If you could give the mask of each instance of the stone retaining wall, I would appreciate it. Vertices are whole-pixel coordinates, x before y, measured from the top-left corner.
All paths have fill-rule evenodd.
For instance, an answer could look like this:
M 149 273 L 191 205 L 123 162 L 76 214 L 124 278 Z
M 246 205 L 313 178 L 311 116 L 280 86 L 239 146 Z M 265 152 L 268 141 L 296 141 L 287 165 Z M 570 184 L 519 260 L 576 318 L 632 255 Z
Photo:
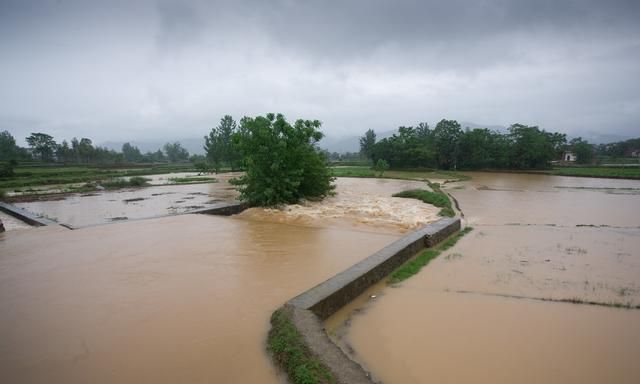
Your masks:
M 405 236 L 344 271 L 288 301 L 282 309 L 290 321 L 300 333 L 310 353 L 330 371 L 338 383 L 356 383 L 369 384 L 373 383 L 368 374 L 360 365 L 353 361 L 336 345 L 331 341 L 325 331 L 322 322 L 371 286 L 381 280 L 425 247 L 432 247 L 460 230 L 460 218 L 444 218 Z

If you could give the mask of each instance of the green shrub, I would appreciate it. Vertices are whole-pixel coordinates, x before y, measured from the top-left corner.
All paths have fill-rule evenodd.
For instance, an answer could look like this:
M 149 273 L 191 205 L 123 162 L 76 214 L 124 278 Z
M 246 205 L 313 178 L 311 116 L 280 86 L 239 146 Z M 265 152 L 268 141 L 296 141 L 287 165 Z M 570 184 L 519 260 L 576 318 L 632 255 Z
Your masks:
M 323 135 L 319 130 L 321 124 L 319 121 L 297 120 L 294 125 L 289 124 L 283 115 L 268 114 L 254 118 L 245 117 L 241 121 L 239 132 L 234 136 L 238 149 L 243 153 L 246 172 L 241 178 L 232 181 L 240 190 L 240 199 L 254 206 L 274 206 L 295 203 L 303 198 L 312 199 L 322 198 L 331 192 L 333 178 L 328 167 L 326 158 L 316 145 Z

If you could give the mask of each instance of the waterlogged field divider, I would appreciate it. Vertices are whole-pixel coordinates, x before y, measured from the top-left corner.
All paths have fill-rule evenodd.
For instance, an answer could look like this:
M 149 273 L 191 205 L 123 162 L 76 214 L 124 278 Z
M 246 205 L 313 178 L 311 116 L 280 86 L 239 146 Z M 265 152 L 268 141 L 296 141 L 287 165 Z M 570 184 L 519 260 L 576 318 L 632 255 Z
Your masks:
M 57 222 L 34 214 L 28 211 L 10 204 L 0 202 L 0 211 L 7 213 L 32 226 L 44 226 L 59 225 L 68 229 L 73 230 L 82 228 L 113 224 L 118 222 L 92 224 L 79 227 Z M 204 208 L 189 211 L 179 214 L 205 214 L 225 216 L 233 215 L 241 212 L 248 208 L 248 205 L 243 203 L 219 203 L 212 206 Z M 134 219 L 128 219 L 125 221 L 135 221 L 173 216 L 177 214 L 166 214 Z
M 434 246 L 460 230 L 460 218 L 443 218 L 405 236 L 344 271 L 288 301 L 285 305 L 275 311 L 272 317 L 272 328 L 269 334 L 268 347 L 276 363 L 284 369 L 293 383 L 312 381 L 334 383 L 374 383 L 362 367 L 351 359 L 336 345 L 331 341 L 324 329 L 322 322 L 371 286 L 384 278 L 425 247 L 429 248 Z
M 37 216 L 25 210 L 12 205 L 6 203 L 0 202 L 0 210 L 30 225 L 35 226 L 39 226 L 58 225 L 58 223 L 52 220 L 45 218 Z

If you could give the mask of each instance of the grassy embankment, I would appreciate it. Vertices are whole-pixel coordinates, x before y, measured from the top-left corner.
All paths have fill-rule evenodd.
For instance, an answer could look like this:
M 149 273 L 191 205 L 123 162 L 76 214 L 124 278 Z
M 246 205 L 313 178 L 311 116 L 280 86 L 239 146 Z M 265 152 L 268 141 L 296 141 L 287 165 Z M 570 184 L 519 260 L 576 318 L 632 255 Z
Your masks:
M 335 383 L 335 380 L 327 368 L 313 356 L 302 340 L 302 336 L 292 323 L 290 316 L 286 308 L 281 308 L 273 313 L 271 320 L 272 327 L 268 335 L 267 346 L 275 361 L 288 375 L 291 382 L 295 384 L 307 384 L 316 383 L 320 384 L 329 383 Z
M 440 208 L 439 215 L 446 217 L 452 217 L 456 215 L 452 207 L 451 202 L 447 195 L 440 189 L 439 183 L 435 183 L 427 182 L 433 191 L 429 191 L 421 189 L 417 189 L 404 191 L 394 194 L 393 197 L 412 198 L 417 199 Z
M 394 284 L 403 281 L 416 274 L 432 260 L 448 249 L 454 246 L 458 240 L 468 233 L 474 228 L 470 227 L 465 227 L 464 229 L 457 233 L 435 247 L 425 250 L 419 255 L 401 266 L 392 273 L 389 279 L 389 283 Z
M 569 176 L 590 177 L 609 178 L 632 179 L 640 179 L 640 167 L 557 167 L 550 171 L 544 172 L 554 175 Z

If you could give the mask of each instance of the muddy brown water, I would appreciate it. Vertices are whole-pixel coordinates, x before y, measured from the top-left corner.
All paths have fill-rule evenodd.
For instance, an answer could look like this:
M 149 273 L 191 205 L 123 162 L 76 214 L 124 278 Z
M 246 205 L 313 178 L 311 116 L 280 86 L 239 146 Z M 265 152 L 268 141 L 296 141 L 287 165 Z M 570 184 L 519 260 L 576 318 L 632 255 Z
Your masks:
M 473 173 L 471 181 L 446 185 L 449 191 L 458 200 L 468 222 L 475 226 L 473 231 L 415 276 L 395 287 L 378 287 L 375 299 L 369 299 L 350 319 L 348 328 L 336 327 L 334 318 L 327 322 L 341 345 L 383 382 L 392 383 L 440 382 L 449 383 L 640 383 L 640 366 L 636 363 L 640 352 L 640 310 L 539 300 L 544 299 L 586 301 L 604 304 L 640 306 L 640 182 L 636 181 L 487 173 Z
M 218 182 L 203 184 L 173 185 L 154 186 L 143 188 L 71 194 L 61 199 L 25 202 L 14 204 L 37 215 L 52 219 L 60 223 L 78 227 L 132 219 L 137 219 L 184 213 L 196 209 L 209 207 L 222 202 L 232 202 L 236 200 L 237 194 L 234 187 L 228 183 L 228 178 L 219 177 Z M 173 175 L 155 175 L 159 177 L 173 177 Z
M 282 222 L 252 216 L 220 217 L 204 215 L 184 215 L 87 227 L 71 231 L 60 227 L 44 227 L 0 233 L 0 383 L 277 383 L 282 381 L 265 352 L 265 343 L 271 312 L 289 299 L 343 270 L 399 238 L 406 227 L 401 221 L 385 226 L 386 233 L 380 233 L 378 217 L 372 226 L 341 219 L 314 204 L 319 213 L 311 222 Z M 390 194 L 417 184 L 402 181 L 366 180 L 358 191 L 367 194 L 371 200 L 394 206 Z M 68 209 L 91 222 L 102 213 L 90 196 L 59 202 L 61 211 Z M 407 204 L 408 212 L 396 212 L 399 218 L 411 218 L 416 206 L 432 213 L 435 209 L 416 200 L 398 199 Z M 132 198 L 157 191 L 171 191 L 171 187 L 151 187 L 130 193 Z M 358 181 L 339 179 L 339 186 L 354 186 Z M 210 184 L 179 187 L 208 188 L 218 186 Z M 102 201 L 109 195 L 102 194 L 94 198 Z M 357 216 L 363 220 L 368 217 L 361 211 Z
M 341 229 L 315 228 L 201 215 L 177 216 L 86 228 L 74 231 L 50 227 L 0 234 L 0 381 L 10 383 L 179 383 L 277 383 L 279 379 L 266 354 L 264 346 L 270 313 L 286 300 L 342 270 L 396 239 L 398 235 L 375 234 Z

